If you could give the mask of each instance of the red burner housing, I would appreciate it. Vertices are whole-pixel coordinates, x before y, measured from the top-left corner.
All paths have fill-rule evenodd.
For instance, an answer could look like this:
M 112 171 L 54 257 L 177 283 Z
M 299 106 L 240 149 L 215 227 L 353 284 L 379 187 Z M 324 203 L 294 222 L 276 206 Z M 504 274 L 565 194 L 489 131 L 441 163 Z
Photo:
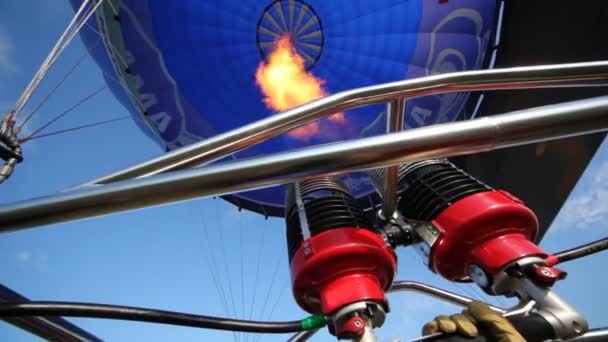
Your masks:
M 538 235 L 538 222 L 535 214 L 518 199 L 504 190 L 480 192 L 460 199 L 441 212 L 432 222 L 441 231 L 438 238 L 431 249 L 429 264 L 430 268 L 444 277 L 454 281 L 468 281 L 467 267 L 474 262 L 490 274 L 494 274 L 507 264 L 527 256 L 536 256 L 547 257 L 544 252 L 532 242 Z
M 366 229 L 345 227 L 328 230 L 318 234 L 302 242 L 291 260 L 290 267 L 294 297 L 299 305 L 305 310 L 311 313 L 317 313 L 330 314 L 349 304 L 362 301 L 372 301 L 380 303 L 387 308 L 384 292 L 389 289 L 396 271 L 396 258 L 392 249 L 388 246 L 380 235 Z

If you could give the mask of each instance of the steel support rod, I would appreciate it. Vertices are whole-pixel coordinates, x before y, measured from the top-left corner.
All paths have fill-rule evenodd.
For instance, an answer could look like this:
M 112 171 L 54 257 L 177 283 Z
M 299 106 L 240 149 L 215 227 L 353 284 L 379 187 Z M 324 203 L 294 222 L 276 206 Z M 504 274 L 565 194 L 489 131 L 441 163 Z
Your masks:
M 382 191 L 383 205 L 382 211 L 383 215 L 387 220 L 392 217 L 396 209 L 396 203 L 397 199 L 396 190 L 396 186 L 398 179 L 398 166 L 390 166 L 385 169 L 383 187 Z M 387 133 L 392 133 L 402 131 L 404 127 L 404 120 L 405 100 L 399 99 L 398 100 L 394 100 L 387 103 Z
M 371 104 L 384 103 L 398 99 L 406 99 L 443 93 L 484 90 L 541 88 L 572 86 L 587 86 L 608 85 L 608 61 L 594 62 L 469 71 L 443 74 L 371 86 L 338 93 L 309 103 L 233 130 L 170 152 L 159 157 L 93 181 L 92 184 L 105 184 L 121 180 L 154 175 L 167 171 L 202 165 L 221 158 L 238 151 L 287 132 L 292 129 L 343 110 Z
M 321 329 L 316 328 L 318 329 L 306 330 L 294 334 L 287 342 L 302 342 L 306 341 Z
M 218 164 L 200 168 L 176 171 L 149 177 L 122 181 L 102 186 L 92 186 L 36 199 L 0 206 L 0 233 L 34 226 L 61 222 L 196 198 L 237 192 L 293 182 L 304 178 L 366 170 L 433 158 L 456 156 L 603 131 L 608 130 L 608 95 L 595 98 L 523 110 L 518 112 L 420 128 L 384 135 L 307 148 L 290 152 Z
M 434 297 L 443 301 L 463 307 L 466 307 L 473 299 L 436 287 L 418 282 L 412 281 L 395 281 L 388 292 L 391 293 L 395 292 L 410 291 L 421 293 Z M 506 310 L 494 306 L 490 306 L 491 309 L 502 314 L 506 314 Z
M 570 342 L 603 342 L 608 341 L 608 327 L 605 328 L 593 329 L 586 333 L 580 336 L 567 340 Z

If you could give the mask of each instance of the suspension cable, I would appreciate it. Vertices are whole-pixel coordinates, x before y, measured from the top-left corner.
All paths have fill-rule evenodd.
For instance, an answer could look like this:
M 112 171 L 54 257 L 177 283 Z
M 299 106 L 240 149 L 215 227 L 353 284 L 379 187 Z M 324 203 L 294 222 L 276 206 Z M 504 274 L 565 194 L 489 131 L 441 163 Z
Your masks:
M 39 128 L 22 140 L 23 142 L 28 140 L 42 131 L 58 120 L 65 116 L 72 111 L 107 88 L 108 87 L 104 85 L 85 97 L 52 119 L 47 122 Z
M 253 289 L 253 293 L 251 303 L 251 310 L 249 314 L 249 319 L 253 318 L 254 309 L 255 311 L 255 306 L 257 291 L 257 286 L 259 277 L 262 255 L 262 251 L 264 250 L 265 238 L 267 230 L 264 226 L 261 236 L 261 240 L 259 244 L 257 259 L 256 266 L 255 276 L 253 284 L 254 288 Z
M 225 292 L 219 280 L 219 275 L 216 273 L 219 273 L 219 268 L 216 263 L 210 241 L 210 235 L 207 228 L 207 225 L 204 219 L 204 215 L 202 213 L 203 203 L 201 202 L 199 207 L 197 211 L 198 212 L 204 235 L 203 240 L 207 266 L 210 271 L 213 283 L 217 293 L 218 293 L 220 301 L 223 307 L 224 314 L 227 316 L 230 316 L 230 311 L 228 307 L 226 296 Z M 237 337 L 236 332 L 233 331 L 232 334 L 234 341 L 237 342 Z
M 18 127 L 22 129 L 24 126 L 42 106 L 59 88 L 69 77 L 84 61 L 89 55 L 89 53 L 85 51 L 74 66 L 66 73 L 63 77 L 51 90 L 26 117 Z
M 228 258 L 226 254 L 226 245 L 224 242 L 224 238 L 223 229 L 219 228 L 221 229 L 217 229 L 220 241 L 220 255 L 223 262 L 223 267 L 226 272 L 220 272 L 226 275 L 225 279 L 227 284 L 228 291 L 226 292 L 229 294 L 233 312 L 233 317 L 237 317 L 237 311 L 235 302 L 235 298 L 230 275 L 228 263 Z M 218 225 L 221 221 L 219 214 L 219 202 L 215 202 L 215 215 Z M 240 342 L 241 340 L 241 336 L 237 334 L 237 340 Z
M 125 120 L 129 118 L 129 116 L 123 116 L 121 117 L 115 118 L 96 122 L 91 124 L 88 124 L 70 128 L 37 135 L 32 136 L 26 139 L 21 139 L 20 141 L 22 144 L 28 141 L 41 138 L 52 136 L 78 130 L 102 125 L 111 123 Z
M 272 316 L 277 307 L 281 300 L 285 291 L 288 287 L 288 281 L 283 284 L 283 285 L 279 294 L 276 298 L 275 302 L 271 309 L 269 315 L 268 313 L 267 319 L 271 319 Z M 253 339 L 253 342 L 257 342 L 261 338 L 260 335 L 256 334 Z
M 271 279 L 270 285 L 266 294 L 266 296 L 264 302 L 262 306 L 262 310 L 260 312 L 260 317 L 264 317 L 263 316 L 266 310 L 266 307 L 270 298 L 270 294 L 272 291 L 274 287 L 275 281 L 279 272 L 279 267 L 281 263 L 282 258 L 277 258 L 277 263 L 276 261 L 275 266 L 273 271 L 273 275 Z
M 75 37 L 92 16 L 96 11 L 102 4 L 104 0 L 97 0 L 98 2 L 93 7 L 79 23 L 75 30 L 73 31 L 64 45 L 61 51 L 63 51 Z M 55 58 L 55 60 L 58 56 L 58 54 Z
M 240 266 L 240 274 L 241 296 L 241 303 L 242 311 L 241 318 L 244 319 L 246 318 L 245 295 L 245 291 L 244 280 L 245 276 L 244 267 L 244 255 L 243 232 L 243 225 L 242 214 L 239 214 L 239 232 Z M 245 340 L 247 340 L 247 336 L 245 336 Z
M 96 0 L 98 1 L 90 10 L 86 11 L 87 6 L 90 0 L 83 0 L 82 4 L 54 46 L 51 50 L 30 82 L 14 105 L 13 109 L 15 117 L 19 116 L 25 106 L 37 88 L 59 56 L 70 43 L 86 22 L 90 18 L 103 2 L 105 0 Z

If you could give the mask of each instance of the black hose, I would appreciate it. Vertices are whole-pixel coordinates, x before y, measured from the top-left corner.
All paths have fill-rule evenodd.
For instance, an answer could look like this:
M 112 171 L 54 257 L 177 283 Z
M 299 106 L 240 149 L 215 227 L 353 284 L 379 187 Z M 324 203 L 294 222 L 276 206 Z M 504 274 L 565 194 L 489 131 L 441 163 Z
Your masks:
M 593 242 L 577 247 L 564 251 L 554 254 L 554 256 L 558 259 L 558 263 L 560 263 L 586 256 L 608 249 L 608 237 L 600 240 Z
M 265 322 L 238 320 L 226 318 L 206 316 L 159 310 L 124 306 L 97 304 L 62 302 L 6 302 L 0 304 L 0 318 L 30 316 L 57 316 L 114 319 L 147 322 L 203 328 L 234 331 L 262 333 L 283 333 L 298 332 L 304 329 L 301 321 L 277 322 Z

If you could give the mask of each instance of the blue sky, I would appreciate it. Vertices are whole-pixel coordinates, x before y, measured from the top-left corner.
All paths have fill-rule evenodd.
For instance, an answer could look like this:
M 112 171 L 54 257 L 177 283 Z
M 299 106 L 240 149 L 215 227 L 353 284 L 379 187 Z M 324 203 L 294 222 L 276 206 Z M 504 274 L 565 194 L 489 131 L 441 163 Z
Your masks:
M 0 235 L 0 282 L 33 299 L 83 301 L 142 306 L 204 314 L 260 319 L 289 320 L 306 316 L 294 303 L 290 293 L 283 221 L 240 211 L 221 200 L 202 199 L 193 201 Z M 142 134 L 130 119 L 114 124 L 29 142 L 24 147 L 26 159 L 9 181 L 0 186 L 0 204 L 52 193 L 163 153 L 158 146 Z M 72 12 L 67 2 L 44 0 L 6 0 L 0 2 L 0 110 L 7 109 L 15 101 L 70 19 Z M 607 236 L 608 200 L 608 146 L 604 143 L 541 244 L 547 251 L 557 251 Z M 602 290 L 608 283 L 604 265 L 608 262 L 608 253 L 563 265 L 570 277 L 556 286 L 556 290 L 588 317 L 592 326 L 608 326 L 608 316 L 604 312 L 608 300 Z M 162 325 L 87 319 L 73 319 L 78 325 L 109 341 L 148 341 L 253 340 L 251 336 Z M 438 314 L 455 312 L 457 308 L 419 295 L 402 293 L 390 295 L 392 310 L 384 327 L 376 332 L 382 340 L 417 337 L 424 322 Z M 25 128 L 31 131 L 102 85 L 103 81 L 95 64 L 89 58 Z M 127 111 L 105 90 L 51 128 L 55 130 L 125 115 Z M 472 286 L 450 284 L 426 270 L 419 256 L 409 249 L 399 250 L 399 279 L 423 281 L 471 296 L 488 299 Z M 76 39 L 59 61 L 30 104 L 36 104 L 75 62 L 84 51 L 80 41 Z M 0 340 L 5 341 L 37 341 L 33 336 L 0 322 Z M 261 341 L 284 341 L 286 336 L 259 336 Z M 332 341 L 332 337 L 323 331 L 312 341 Z M 216 285 L 220 286 L 226 298 L 219 294 Z

